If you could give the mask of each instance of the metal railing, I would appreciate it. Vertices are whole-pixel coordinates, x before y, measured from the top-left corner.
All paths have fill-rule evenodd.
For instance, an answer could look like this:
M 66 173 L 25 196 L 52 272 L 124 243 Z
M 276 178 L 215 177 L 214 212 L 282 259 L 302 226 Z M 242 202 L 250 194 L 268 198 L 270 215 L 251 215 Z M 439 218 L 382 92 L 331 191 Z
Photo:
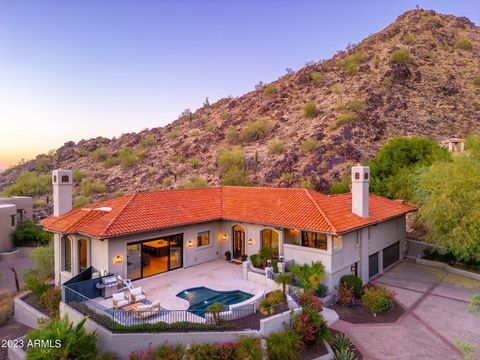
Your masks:
M 169 310 L 158 307 L 148 307 L 129 311 L 122 309 L 109 309 L 89 298 L 72 289 L 68 286 L 62 286 L 62 298 L 65 303 L 105 328 L 115 333 L 158 332 L 218 331 L 241 330 L 258 330 L 260 326 L 260 320 L 283 312 L 298 307 L 297 299 L 265 308 L 260 308 L 261 299 L 243 306 L 214 311 Z

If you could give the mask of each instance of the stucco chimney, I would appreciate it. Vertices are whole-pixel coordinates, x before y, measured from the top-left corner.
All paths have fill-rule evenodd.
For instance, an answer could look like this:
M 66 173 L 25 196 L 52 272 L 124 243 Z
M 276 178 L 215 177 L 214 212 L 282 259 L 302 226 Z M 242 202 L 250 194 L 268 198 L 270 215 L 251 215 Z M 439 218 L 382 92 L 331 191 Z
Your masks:
M 72 178 L 72 171 L 59 169 L 52 172 L 53 196 L 53 200 L 54 204 L 53 208 L 54 216 L 59 216 L 64 214 L 72 209 L 72 189 L 73 185 Z
M 351 182 L 352 184 L 351 188 L 352 196 L 352 213 L 365 218 L 369 216 L 369 188 L 370 170 L 368 166 L 353 166 L 351 174 Z

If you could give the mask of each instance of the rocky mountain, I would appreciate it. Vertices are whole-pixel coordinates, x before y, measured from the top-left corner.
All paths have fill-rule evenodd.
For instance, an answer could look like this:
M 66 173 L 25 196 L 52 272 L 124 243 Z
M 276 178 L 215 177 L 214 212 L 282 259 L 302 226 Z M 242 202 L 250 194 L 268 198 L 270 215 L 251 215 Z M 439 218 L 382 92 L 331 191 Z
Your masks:
M 166 126 L 123 135 L 113 139 L 99 138 L 66 143 L 54 153 L 43 155 L 0 174 L 0 190 L 13 183 L 21 172 L 35 170 L 46 173 L 55 168 L 78 169 L 77 174 L 77 193 L 97 199 L 135 191 L 180 186 L 204 179 L 210 184 L 218 184 L 227 170 L 218 163 L 219 152 L 223 149 L 237 148 L 237 154 L 244 155 L 248 180 L 255 186 L 310 186 L 325 192 L 332 181 L 344 175 L 352 164 L 362 162 L 374 156 L 381 145 L 396 136 L 426 136 L 439 141 L 451 136 L 462 137 L 469 131 L 480 131 L 480 28 L 467 19 L 423 10 L 405 12 L 393 24 L 326 61 L 308 64 L 297 72 L 290 72 L 269 84 L 258 84 L 255 90 L 236 98 L 225 98 L 213 104 L 207 104 L 193 113 L 186 111 L 176 120 Z

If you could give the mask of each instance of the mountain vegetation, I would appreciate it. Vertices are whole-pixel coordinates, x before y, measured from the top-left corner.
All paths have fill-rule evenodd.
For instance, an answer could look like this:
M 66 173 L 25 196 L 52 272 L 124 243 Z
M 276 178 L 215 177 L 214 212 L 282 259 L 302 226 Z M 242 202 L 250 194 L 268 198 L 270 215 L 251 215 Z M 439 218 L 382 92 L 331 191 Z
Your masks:
M 137 191 L 163 188 L 204 186 L 217 184 L 290 187 L 301 186 L 324 191 L 347 175 L 351 165 L 369 161 L 390 138 L 420 136 L 438 142 L 451 136 L 464 137 L 467 133 L 480 131 L 480 29 L 468 19 L 422 10 L 413 10 L 403 14 L 390 26 L 324 61 L 310 62 L 297 72 L 289 71 L 271 84 L 259 83 L 253 91 L 236 98 L 225 98 L 211 104 L 207 100 L 203 107 L 193 112 L 188 109 L 169 125 L 109 139 L 101 137 L 75 142 L 69 141 L 57 150 L 21 163 L 0 174 L 0 190 L 10 194 L 26 194 L 44 198 L 51 191 L 46 183 L 50 170 L 57 168 L 73 169 L 76 175 L 75 196 L 76 205 Z M 52 210 L 45 199 L 36 203 L 47 215 Z M 31 178 L 38 179 L 31 186 Z

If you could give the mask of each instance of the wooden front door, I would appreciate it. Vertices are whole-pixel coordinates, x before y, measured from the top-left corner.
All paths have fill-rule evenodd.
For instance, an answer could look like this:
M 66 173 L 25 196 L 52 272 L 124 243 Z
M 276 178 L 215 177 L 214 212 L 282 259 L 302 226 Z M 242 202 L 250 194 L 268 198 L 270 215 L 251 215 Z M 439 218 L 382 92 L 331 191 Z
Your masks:
M 232 255 L 233 259 L 235 259 L 242 260 L 242 256 L 245 255 L 245 232 L 243 228 L 239 226 L 234 226 L 233 229 L 233 237 L 232 235 L 233 243 L 233 247 L 232 245 L 233 250 Z

